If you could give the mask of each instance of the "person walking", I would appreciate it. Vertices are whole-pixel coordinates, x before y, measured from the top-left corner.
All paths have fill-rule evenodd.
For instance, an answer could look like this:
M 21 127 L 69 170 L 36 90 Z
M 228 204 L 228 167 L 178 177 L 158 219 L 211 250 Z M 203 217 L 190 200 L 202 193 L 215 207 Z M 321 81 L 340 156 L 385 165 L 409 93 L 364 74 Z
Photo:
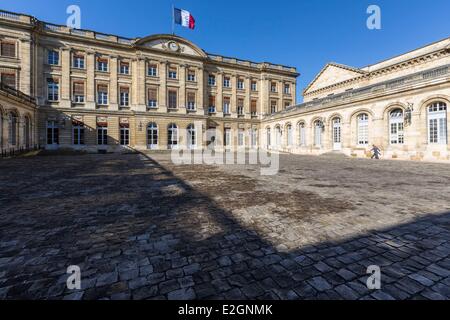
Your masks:
M 372 145 L 372 147 L 371 151 L 373 155 L 372 155 L 371 159 L 380 159 L 381 151 L 376 145 Z

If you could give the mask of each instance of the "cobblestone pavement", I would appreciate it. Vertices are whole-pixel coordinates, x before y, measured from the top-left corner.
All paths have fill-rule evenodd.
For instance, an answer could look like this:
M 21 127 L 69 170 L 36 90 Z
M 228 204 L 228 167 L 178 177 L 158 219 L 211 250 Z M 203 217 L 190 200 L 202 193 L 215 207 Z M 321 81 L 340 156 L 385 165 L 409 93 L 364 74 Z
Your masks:
M 0 299 L 446 299 L 450 298 L 450 212 L 450 184 L 450 166 L 442 164 L 347 159 L 334 156 L 313 157 L 282 155 L 280 173 L 275 176 L 260 176 L 257 166 L 173 166 L 167 154 L 41 156 L 0 161 Z M 70 264 L 81 267 L 82 289 L 73 291 L 66 288 L 67 268 Z M 368 290 L 366 269 L 371 265 L 381 266 L 381 290 Z

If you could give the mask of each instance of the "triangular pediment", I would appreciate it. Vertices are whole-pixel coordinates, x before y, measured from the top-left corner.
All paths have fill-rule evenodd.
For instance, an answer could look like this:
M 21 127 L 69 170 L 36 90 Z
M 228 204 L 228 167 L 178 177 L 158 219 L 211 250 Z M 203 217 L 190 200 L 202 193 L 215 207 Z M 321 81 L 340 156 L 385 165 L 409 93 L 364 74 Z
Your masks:
M 312 82 L 308 86 L 303 93 L 306 93 L 327 87 L 334 84 L 358 77 L 365 73 L 365 72 L 359 69 L 333 63 L 330 63 L 325 66 Z
M 191 42 L 186 39 L 173 35 L 155 35 L 143 38 L 136 41 L 136 46 L 146 48 L 174 53 L 182 54 L 199 57 L 205 57 L 207 56 L 203 50 Z

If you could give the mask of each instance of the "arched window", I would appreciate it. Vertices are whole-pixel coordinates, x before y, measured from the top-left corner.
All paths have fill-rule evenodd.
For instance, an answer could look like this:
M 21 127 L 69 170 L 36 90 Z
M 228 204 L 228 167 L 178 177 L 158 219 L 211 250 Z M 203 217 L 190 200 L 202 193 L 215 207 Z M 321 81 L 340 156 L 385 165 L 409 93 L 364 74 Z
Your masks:
M 282 127 L 278 126 L 275 129 L 275 141 L 276 147 L 280 147 L 281 145 L 281 138 L 282 134 L 281 132 L 281 128 Z
M 191 149 L 195 149 L 197 145 L 196 129 L 194 125 L 195 124 L 190 124 L 187 128 L 187 132 L 188 148 Z
M 168 148 L 170 149 L 174 149 L 178 147 L 178 128 L 176 124 L 170 124 L 168 128 Z
M 447 105 L 443 102 L 435 102 L 428 106 L 428 126 L 429 144 L 447 144 Z
M 369 141 L 368 137 L 369 135 L 369 127 L 368 129 L 369 123 L 369 118 L 368 114 L 364 113 L 357 116 L 357 144 L 363 146 L 364 146 L 368 145 Z
M 271 130 L 268 126 L 268 128 L 266 128 L 266 135 L 267 147 L 271 147 Z
M 391 111 L 389 115 L 390 140 L 390 143 L 395 145 L 398 144 L 403 144 L 404 142 L 404 114 L 402 109 L 396 109 L 392 111 Z
M 299 138 L 299 145 L 302 146 L 306 146 L 306 128 L 305 123 L 301 122 L 298 126 Z
M 9 116 L 9 144 L 13 146 L 17 145 L 18 140 L 17 142 L 18 124 L 17 115 L 13 113 L 10 113 Z
M 150 149 L 157 149 L 158 147 L 158 127 L 156 123 L 152 122 L 153 123 L 148 124 L 147 129 L 147 148 Z
M 314 143 L 316 147 L 321 147 L 322 145 L 322 136 L 323 126 L 323 122 L 319 120 L 316 120 L 314 123 Z
M 287 144 L 290 148 L 293 144 L 293 136 L 292 125 L 290 124 L 288 124 L 286 128 L 287 132 Z

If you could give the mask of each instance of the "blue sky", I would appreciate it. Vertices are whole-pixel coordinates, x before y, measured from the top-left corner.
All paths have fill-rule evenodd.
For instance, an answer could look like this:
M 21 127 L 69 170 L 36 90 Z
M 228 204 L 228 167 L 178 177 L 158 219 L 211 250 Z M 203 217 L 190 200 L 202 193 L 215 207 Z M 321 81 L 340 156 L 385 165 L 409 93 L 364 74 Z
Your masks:
M 444 0 L 293 0 L 289 1 L 283 0 L 232 0 L 222 1 L 200 0 L 142 0 L 114 1 L 92 0 L 3 0 L 0 5 L 1 9 L 29 14 L 45 21 L 64 24 L 67 18 L 66 9 L 69 4 L 78 4 L 82 11 L 82 28 L 129 37 L 141 37 L 152 34 L 171 32 L 171 5 L 191 11 L 196 19 L 196 31 L 176 27 L 176 34 L 187 38 L 208 52 L 256 61 L 266 61 L 295 66 L 302 74 L 298 81 L 299 94 L 327 62 L 332 61 L 358 67 L 362 67 L 450 36 L 450 0 Z M 366 10 L 370 4 L 380 5 L 382 12 L 382 30 L 369 30 L 366 26 L 367 15 Z

